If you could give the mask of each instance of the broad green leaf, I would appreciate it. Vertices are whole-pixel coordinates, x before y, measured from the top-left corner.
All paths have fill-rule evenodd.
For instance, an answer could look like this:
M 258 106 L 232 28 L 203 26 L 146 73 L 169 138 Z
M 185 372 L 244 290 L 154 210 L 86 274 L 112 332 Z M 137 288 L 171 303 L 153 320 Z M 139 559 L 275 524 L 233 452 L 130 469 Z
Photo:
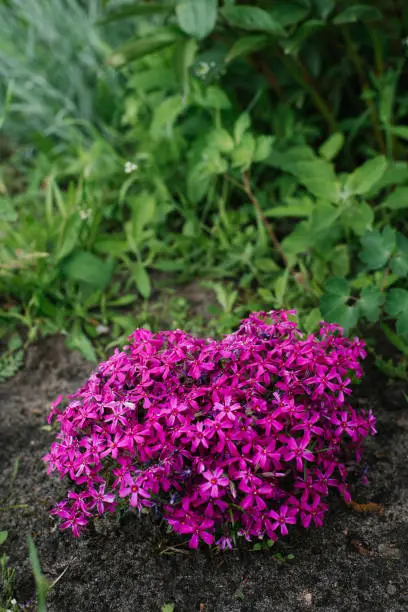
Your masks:
M 352 204 L 345 209 L 341 216 L 341 221 L 344 227 L 350 228 L 356 235 L 361 236 L 368 230 L 372 230 L 372 225 L 374 221 L 374 212 L 372 207 L 365 202 L 361 202 L 353 201 Z
M 333 19 L 333 23 L 337 25 L 345 24 L 350 23 L 354 23 L 360 21 L 374 21 L 381 20 L 383 17 L 381 12 L 378 8 L 364 4 L 355 4 L 347 8 L 339 14 Z
M 359 303 L 362 315 L 370 322 L 375 322 L 379 319 L 380 311 L 382 305 L 384 301 L 384 297 L 379 288 L 373 287 L 366 287 L 361 291 Z
M 302 184 L 306 187 L 309 192 L 318 198 L 332 202 L 337 202 L 339 198 L 339 186 L 332 166 L 329 162 L 317 158 L 312 161 L 296 161 L 285 164 L 285 169 L 295 175 Z
M 174 8 L 176 4 L 175 2 L 151 2 L 147 3 L 134 3 L 113 9 L 109 14 L 98 23 L 102 24 L 124 19 L 135 16 L 150 15 L 164 13 L 170 13 Z
M 232 166 L 241 168 L 243 170 L 247 170 L 251 164 L 253 160 L 255 152 L 256 142 L 254 136 L 250 133 L 245 133 L 242 137 L 241 141 L 235 148 L 232 153 L 231 158 Z
M 266 11 L 256 6 L 242 5 L 237 5 L 233 6 L 224 6 L 220 12 L 230 25 L 238 27 L 245 30 L 265 32 L 272 35 L 279 36 L 285 36 L 286 34 L 284 29 L 280 23 Z
M 290 201 L 288 201 L 288 205 L 284 206 L 276 206 L 272 208 L 268 209 L 264 212 L 265 216 L 275 218 L 293 217 L 297 218 L 310 217 L 313 211 L 313 202 L 309 198 L 305 197 L 305 198 L 294 199 Z
M 198 44 L 196 40 L 190 38 L 179 43 L 174 50 L 174 65 L 177 77 L 180 82 L 182 87 L 183 95 L 185 96 L 189 93 L 190 70 L 191 66 L 193 65 L 196 54 L 198 48 Z
M 213 174 L 209 172 L 206 162 L 200 162 L 189 170 L 187 177 L 187 194 L 190 201 L 194 204 L 196 204 L 204 198 L 210 187 L 213 178 Z
M 319 148 L 319 155 L 328 161 L 330 161 L 335 158 L 340 151 L 343 146 L 344 142 L 344 134 L 340 132 L 336 132 L 331 135 Z
M 278 168 L 284 171 L 291 172 L 290 168 L 294 163 L 303 162 L 311 162 L 317 160 L 314 150 L 307 146 L 296 146 L 284 151 L 274 150 L 265 162 L 269 165 Z
M 128 246 L 127 241 L 123 239 L 123 234 L 115 235 L 110 234 L 108 238 L 97 238 L 93 246 L 96 251 L 103 254 L 107 254 L 115 257 L 119 257 L 128 251 Z
M 113 270 L 113 265 L 100 259 L 92 253 L 85 251 L 75 251 L 61 264 L 62 272 L 70 279 L 77 282 L 82 282 L 98 289 L 104 289 L 110 282 Z
M 314 240 L 310 222 L 309 221 L 298 222 L 289 236 L 285 237 L 281 243 L 282 248 L 287 255 L 298 255 L 298 254 L 306 251 L 313 246 Z
M 307 3 L 288 0 L 286 1 L 280 1 L 275 3 L 268 9 L 268 13 L 278 22 L 283 26 L 293 25 L 303 20 L 308 15 L 310 8 Z
M 392 210 L 397 210 L 401 209 L 408 208 L 408 187 L 401 186 L 396 188 L 382 203 L 382 207 L 391 209 Z
M 309 334 L 313 333 L 318 327 L 318 325 L 322 320 L 323 318 L 319 308 L 313 308 L 304 320 L 303 322 L 303 326 L 306 332 Z
M 396 243 L 397 241 L 397 251 L 391 260 L 391 269 L 392 273 L 399 277 L 404 277 L 408 276 L 408 239 L 404 235 L 397 231 Z
M 243 56 L 250 54 L 266 47 L 270 42 L 270 38 L 264 35 L 255 35 L 249 36 L 240 37 L 233 45 L 227 54 L 225 61 L 228 63 L 237 58 Z
M 380 155 L 366 162 L 349 175 L 345 184 L 345 190 L 348 195 L 362 195 L 368 192 L 371 188 L 381 177 L 384 173 L 387 167 L 387 161 L 384 156 Z
M 346 334 L 358 322 L 359 314 L 359 310 L 358 305 L 353 306 L 346 304 L 350 298 L 350 289 L 349 284 L 345 279 L 339 278 L 332 278 L 326 282 L 324 288 L 325 292 L 320 299 L 320 309 L 325 320 L 328 322 L 338 323 L 343 328 Z
M 88 360 L 95 363 L 97 361 L 97 357 L 94 349 L 91 342 L 81 329 L 77 328 L 68 335 L 67 339 L 67 343 L 68 347 L 74 350 L 77 350 Z
M 397 185 L 408 182 L 408 163 L 401 161 L 394 162 L 389 162 L 385 172 L 380 179 L 376 181 L 370 190 L 365 196 L 370 199 L 379 194 L 381 190 L 387 187 L 394 187 Z
M 155 197 L 147 192 L 143 192 L 136 196 L 129 197 L 128 200 L 129 205 L 132 211 L 132 224 L 134 235 L 137 240 L 141 235 L 146 225 L 152 221 L 154 217 L 156 209 L 156 201 Z
M 231 107 L 231 103 L 227 95 L 220 87 L 214 86 L 209 86 L 206 90 L 205 95 L 201 103 L 202 107 L 222 110 L 224 109 L 228 109 Z
M 386 265 L 395 247 L 396 238 L 394 229 L 386 225 L 382 233 L 376 230 L 367 232 L 361 238 L 362 249 L 359 254 L 360 259 L 371 269 L 373 270 L 381 268 Z
M 0 531 L 0 545 L 4 544 L 8 536 L 8 532 L 6 531 Z
M 402 335 L 408 335 L 408 291 L 404 289 L 394 288 L 389 291 L 386 300 L 386 305 L 385 307 L 388 314 L 397 318 L 396 325 L 396 332 Z
M 275 137 L 273 136 L 261 135 L 256 138 L 255 152 L 253 158 L 253 162 L 260 162 L 265 160 L 269 155 L 271 151 L 273 145 L 275 141 Z
M 82 220 L 79 214 L 75 213 L 69 217 L 63 224 L 61 229 L 60 244 L 55 255 L 55 261 L 58 262 L 67 256 L 73 251 L 75 247 L 79 246 L 79 236 Z
M 394 135 L 405 140 L 408 140 L 408 126 L 393 126 L 389 128 L 389 131 Z
M 230 153 L 234 148 L 234 141 L 232 137 L 226 129 L 222 128 L 215 128 L 209 135 L 209 141 L 212 147 L 214 147 L 221 153 Z
M 153 139 L 157 140 L 164 137 L 171 138 L 173 133 L 173 127 L 179 115 L 183 112 L 184 108 L 182 98 L 180 95 L 167 97 L 155 110 L 154 115 L 150 127 L 150 133 Z
M 217 0 L 183 0 L 176 5 L 176 14 L 179 27 L 188 35 L 199 40 L 204 38 L 210 34 L 215 25 L 217 17 Z
M 239 144 L 245 132 L 250 128 L 251 122 L 250 115 L 245 112 L 240 115 L 235 124 L 234 129 L 234 138 L 236 143 Z
M 182 39 L 183 35 L 176 29 L 168 27 L 158 30 L 150 36 L 127 43 L 115 51 L 113 55 L 109 58 L 109 62 L 112 66 L 119 67 L 156 52 L 175 43 L 178 40 Z
M 132 267 L 132 275 L 135 282 L 137 288 L 141 295 L 146 299 L 150 297 L 151 291 L 150 279 L 148 274 L 145 268 L 141 262 L 136 262 Z
M 348 275 L 350 270 L 350 261 L 349 250 L 348 245 L 345 244 L 341 245 L 337 245 L 333 250 L 333 255 L 330 262 L 332 271 L 334 276 L 339 277 L 344 277 Z

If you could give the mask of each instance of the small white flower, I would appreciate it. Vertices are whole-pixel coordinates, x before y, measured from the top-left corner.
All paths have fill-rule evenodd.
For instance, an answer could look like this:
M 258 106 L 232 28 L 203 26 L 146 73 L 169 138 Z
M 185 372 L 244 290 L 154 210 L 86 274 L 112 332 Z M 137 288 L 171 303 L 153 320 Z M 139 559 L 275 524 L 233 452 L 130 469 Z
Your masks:
M 129 174 L 137 170 L 138 169 L 138 165 L 130 161 L 128 161 L 125 163 L 124 170 L 126 174 Z
M 80 210 L 79 214 L 82 221 L 83 220 L 87 220 L 92 214 L 92 210 L 93 209 L 89 208 L 86 210 Z
M 205 78 L 208 74 L 210 70 L 210 65 L 206 62 L 200 62 L 195 71 L 197 76 L 201 78 Z

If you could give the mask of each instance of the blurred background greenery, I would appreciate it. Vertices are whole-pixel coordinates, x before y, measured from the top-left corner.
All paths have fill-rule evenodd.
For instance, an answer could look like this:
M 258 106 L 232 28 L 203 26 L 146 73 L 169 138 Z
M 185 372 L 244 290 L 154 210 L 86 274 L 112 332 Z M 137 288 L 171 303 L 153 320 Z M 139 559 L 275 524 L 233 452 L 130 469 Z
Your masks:
M 362 333 L 376 352 L 378 366 L 391 376 L 407 378 L 408 334 L 408 163 L 408 7 L 404 0 L 355 1 L 351 0 L 257 0 L 253 2 L 204 0 L 104 2 L 100 0 L 1 0 L 0 5 L 0 269 L 0 380 L 8 378 L 22 365 L 25 347 L 37 337 L 58 333 L 66 335 L 68 345 L 96 362 L 136 327 L 182 327 L 195 333 L 221 334 L 233 329 L 240 317 L 254 309 L 295 308 L 305 332 L 312 333 L 322 318 L 340 323 L 348 333 Z

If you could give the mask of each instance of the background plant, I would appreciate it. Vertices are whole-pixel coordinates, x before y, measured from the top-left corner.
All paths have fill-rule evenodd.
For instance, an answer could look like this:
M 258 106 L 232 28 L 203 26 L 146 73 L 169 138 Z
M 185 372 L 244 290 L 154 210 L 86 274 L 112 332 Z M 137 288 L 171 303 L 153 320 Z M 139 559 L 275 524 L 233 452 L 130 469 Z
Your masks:
M 0 211 L 0 271 L 3 335 L 14 325 L 27 328 L 29 341 L 39 333 L 66 332 L 69 343 L 94 361 L 114 338 L 124 338 L 137 324 L 156 326 L 167 313 L 153 306 L 162 290 L 199 278 L 215 289 L 219 308 L 212 313 L 223 316 L 226 332 L 251 308 L 297 306 L 304 329 L 312 332 L 322 316 L 349 329 L 381 323 L 383 331 L 403 356 L 398 364 L 378 363 L 388 371 L 406 377 L 406 222 L 408 169 L 406 162 L 406 101 L 407 9 L 399 2 L 321 2 L 317 0 L 242 3 L 207 0 L 161 2 L 99 3 L 44 4 L 41 18 L 24 3 L 14 0 L 2 5 L 8 29 L 2 40 L 3 154 Z M 67 19 L 82 25 L 52 54 L 42 52 L 50 35 L 57 36 Z M 72 78 L 62 78 L 52 61 L 72 71 Z M 22 134 L 21 109 L 29 110 L 31 105 Z M 79 45 L 83 50 L 77 63 L 72 64 Z

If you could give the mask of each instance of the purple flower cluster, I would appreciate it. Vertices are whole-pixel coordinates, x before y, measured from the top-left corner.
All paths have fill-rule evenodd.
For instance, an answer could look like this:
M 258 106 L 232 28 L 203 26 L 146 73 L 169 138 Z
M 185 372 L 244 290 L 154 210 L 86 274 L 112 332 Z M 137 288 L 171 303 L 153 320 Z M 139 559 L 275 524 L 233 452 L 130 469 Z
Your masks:
M 347 483 L 350 466 L 360 461 L 362 441 L 375 431 L 375 419 L 371 412 L 357 411 L 347 401 L 350 391 L 348 374 L 363 375 L 359 360 L 365 357 L 363 341 L 344 338 L 339 326 L 322 323 L 319 335 L 304 337 L 292 320 L 293 310 L 252 314 L 242 322 L 238 330 L 219 341 L 195 338 L 179 330 L 154 333 L 139 328 L 129 338 L 129 345 L 101 364 L 81 389 L 69 397 L 68 407 L 61 409 L 61 395 L 54 404 L 48 421 L 57 418 L 61 428 L 45 459 L 49 472 L 58 471 L 61 477 L 68 476 L 76 486 L 52 511 L 76 537 L 94 515 L 129 506 L 140 511 L 152 508 L 159 512 L 178 534 L 188 534 L 190 547 L 196 548 L 200 540 L 223 548 L 230 547 L 239 535 L 249 540 L 265 536 L 275 541 L 279 534 L 288 534 L 288 526 L 298 522 L 304 527 L 322 525 L 329 488 L 337 489 L 348 502 L 350 498 Z

